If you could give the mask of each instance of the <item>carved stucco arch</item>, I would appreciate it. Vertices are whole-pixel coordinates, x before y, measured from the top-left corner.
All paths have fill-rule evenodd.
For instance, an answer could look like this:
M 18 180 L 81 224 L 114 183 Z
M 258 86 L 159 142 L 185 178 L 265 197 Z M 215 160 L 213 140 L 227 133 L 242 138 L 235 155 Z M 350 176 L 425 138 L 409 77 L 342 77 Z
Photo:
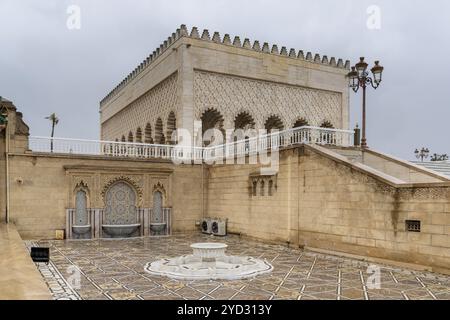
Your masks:
M 118 176 L 108 181 L 104 186 L 101 193 L 102 197 L 103 204 L 105 207 L 106 203 L 105 199 L 107 191 L 114 185 L 114 184 L 119 182 L 123 182 L 127 184 L 136 192 L 137 198 L 137 207 L 138 207 L 142 206 L 143 200 L 143 194 L 142 189 L 132 178 L 125 176 Z
M 299 121 L 303 120 L 306 121 L 307 125 L 309 126 L 313 126 L 312 122 L 305 116 L 301 115 L 302 116 L 299 116 L 293 119 L 289 128 L 294 128 L 295 124 Z
M 269 119 L 274 117 L 278 118 L 281 122 L 283 126 L 283 129 L 281 130 L 285 130 L 286 128 L 286 119 L 283 119 L 283 116 L 279 114 L 272 113 L 268 115 L 264 118 L 262 125 L 262 129 L 265 129 L 265 125 Z
M 91 205 L 91 197 L 89 185 L 83 180 L 81 180 L 75 184 L 75 186 L 72 191 L 72 199 L 73 207 L 75 207 L 76 203 L 76 196 L 78 191 L 82 191 L 85 192 L 86 196 L 87 205 L 88 209 Z

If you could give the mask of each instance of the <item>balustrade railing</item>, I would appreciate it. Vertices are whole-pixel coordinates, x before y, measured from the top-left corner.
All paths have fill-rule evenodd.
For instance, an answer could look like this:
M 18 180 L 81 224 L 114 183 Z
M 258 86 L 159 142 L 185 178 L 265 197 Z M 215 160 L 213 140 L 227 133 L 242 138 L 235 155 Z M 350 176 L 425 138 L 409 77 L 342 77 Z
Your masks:
M 78 139 L 56 138 L 33 136 L 29 138 L 29 149 L 34 152 L 64 154 L 91 155 L 148 159 L 152 158 L 193 161 L 206 161 L 221 158 L 250 155 L 266 151 L 275 150 L 297 144 L 311 144 L 341 146 L 351 146 L 353 138 L 353 131 L 312 127 L 307 126 L 263 135 L 251 137 L 231 143 L 205 147 L 191 147 L 175 145 L 167 145 L 120 142 Z

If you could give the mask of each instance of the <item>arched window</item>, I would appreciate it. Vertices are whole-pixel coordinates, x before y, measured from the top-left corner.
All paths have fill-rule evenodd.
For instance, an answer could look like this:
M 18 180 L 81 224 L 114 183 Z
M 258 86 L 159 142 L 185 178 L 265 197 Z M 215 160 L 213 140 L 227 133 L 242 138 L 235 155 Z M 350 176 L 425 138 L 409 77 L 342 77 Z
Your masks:
M 136 207 L 136 203 L 137 197 L 134 188 L 126 182 L 120 181 L 113 184 L 107 191 L 105 195 L 105 208 L 104 212 L 106 225 L 129 225 L 137 222 Z
M 325 121 L 319 126 L 322 128 L 334 129 L 334 128 L 333 124 L 329 121 Z
M 176 117 L 174 112 L 173 111 L 169 113 L 167 124 L 167 129 L 166 133 L 167 139 L 166 139 L 168 144 L 174 144 L 177 142 L 175 138 L 175 140 L 172 140 L 172 133 L 177 130 L 176 123 Z
M 153 144 L 152 132 L 152 128 L 150 123 L 147 123 L 145 129 L 145 143 L 148 144 Z
M 153 194 L 153 208 L 152 223 L 162 223 L 163 221 L 163 194 L 159 191 L 155 191 Z
M 139 126 L 136 132 L 136 143 L 140 143 L 144 142 L 142 140 L 142 130 Z
M 246 112 L 242 112 L 237 115 L 234 121 L 234 124 L 235 130 L 238 129 L 246 130 L 255 128 L 255 122 L 253 118 L 249 113 L 245 111 Z
M 304 118 L 301 118 L 297 119 L 293 126 L 293 128 L 298 128 L 302 127 L 307 126 L 309 125 L 308 121 Z
M 202 125 L 202 137 L 205 137 L 206 132 L 211 129 L 217 129 L 222 133 L 222 137 L 217 137 L 214 135 L 210 137 L 205 141 L 203 142 L 204 146 L 208 146 L 210 144 L 214 141 L 221 138 L 222 142 L 225 142 L 225 131 L 223 125 L 224 119 L 220 112 L 215 109 L 211 108 L 202 113 L 201 117 Z
M 161 119 L 162 118 L 158 118 L 155 125 L 155 143 L 158 144 L 165 144 L 165 137 L 163 131 L 163 123 Z

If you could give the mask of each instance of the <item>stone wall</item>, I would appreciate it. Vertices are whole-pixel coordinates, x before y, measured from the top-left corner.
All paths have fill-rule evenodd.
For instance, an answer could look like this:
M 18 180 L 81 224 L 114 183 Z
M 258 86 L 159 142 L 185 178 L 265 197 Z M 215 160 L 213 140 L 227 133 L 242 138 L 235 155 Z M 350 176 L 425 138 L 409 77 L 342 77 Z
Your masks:
M 258 166 L 242 166 L 223 165 L 209 168 L 207 213 L 213 217 L 228 218 L 230 231 L 270 241 L 287 242 L 304 246 L 432 266 L 436 270 L 449 272 L 450 258 L 450 186 L 444 185 L 405 188 L 391 185 L 374 176 L 372 172 L 364 172 L 350 162 L 344 162 L 339 158 L 334 159 L 322 154 L 311 147 L 282 151 L 280 159 L 280 169 L 276 178 L 276 190 L 269 196 L 267 189 L 262 196 L 258 184 L 256 197 L 252 192 L 251 182 Z M 421 233 L 406 232 L 405 220 L 421 220 Z
M 54 239 L 56 229 L 65 229 L 66 219 L 66 208 L 74 208 L 75 189 L 82 184 L 88 191 L 88 206 L 92 208 L 101 208 L 105 206 L 103 196 L 105 190 L 113 181 L 124 180 L 132 184 L 138 195 L 138 206 L 145 208 L 152 207 L 152 193 L 156 186 L 163 190 L 164 198 L 164 207 L 172 207 L 172 228 L 174 232 L 195 230 L 195 222 L 200 219 L 202 208 L 202 175 L 200 166 L 175 166 L 170 162 L 142 160 L 114 159 L 101 157 L 49 155 L 31 154 L 16 154 L 10 156 L 10 199 L 11 203 L 10 216 L 10 221 L 16 224 L 17 229 L 24 239 Z

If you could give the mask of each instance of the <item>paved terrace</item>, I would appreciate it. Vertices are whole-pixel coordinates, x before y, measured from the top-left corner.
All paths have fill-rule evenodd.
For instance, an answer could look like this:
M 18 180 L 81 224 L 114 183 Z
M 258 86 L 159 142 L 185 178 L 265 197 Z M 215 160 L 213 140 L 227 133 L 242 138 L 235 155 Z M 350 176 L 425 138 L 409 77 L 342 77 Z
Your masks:
M 37 244 L 51 247 L 51 265 L 40 264 L 39 268 L 55 299 L 206 299 L 242 299 L 246 300 L 263 299 L 303 300 L 320 299 L 363 299 L 367 300 L 390 299 L 404 300 L 409 299 L 450 299 L 450 277 L 431 273 L 381 265 L 381 289 L 372 289 L 367 286 L 369 263 L 363 261 L 272 245 L 231 236 L 223 238 L 214 238 L 199 234 L 190 234 L 159 238 L 141 238 L 118 240 L 87 240 L 27 242 L 28 245 Z M 274 265 L 274 271 L 270 274 L 260 276 L 254 279 L 230 281 L 178 281 L 163 277 L 152 276 L 144 271 L 144 267 L 147 262 L 191 253 L 190 243 L 206 241 L 219 241 L 228 243 L 228 255 L 246 255 L 266 259 Z M 69 284 L 75 268 L 79 268 L 81 275 L 81 282 L 79 288 L 75 289 Z

